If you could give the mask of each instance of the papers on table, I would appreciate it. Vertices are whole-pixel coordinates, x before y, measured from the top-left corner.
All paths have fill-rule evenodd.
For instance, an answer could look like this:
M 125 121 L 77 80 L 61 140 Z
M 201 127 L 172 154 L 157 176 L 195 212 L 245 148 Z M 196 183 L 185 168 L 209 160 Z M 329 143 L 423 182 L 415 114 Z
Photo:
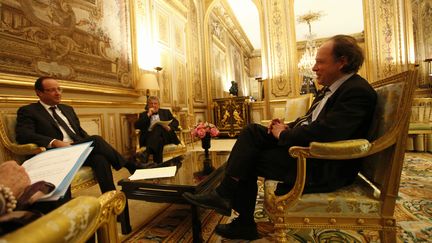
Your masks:
M 92 141 L 84 143 L 65 147 L 51 149 L 41 153 L 25 161 L 22 165 L 26 170 L 29 175 L 32 184 L 33 183 L 43 180 L 44 181 L 49 182 L 55 185 L 55 190 L 39 199 L 41 201 L 46 201 L 57 200 L 64 196 L 75 174 L 82 165 L 92 150 Z
M 169 166 L 167 167 L 163 167 L 146 169 L 142 169 L 136 170 L 134 174 L 129 177 L 130 181 L 131 180 L 150 179 L 157 178 L 171 177 L 175 175 L 177 166 Z

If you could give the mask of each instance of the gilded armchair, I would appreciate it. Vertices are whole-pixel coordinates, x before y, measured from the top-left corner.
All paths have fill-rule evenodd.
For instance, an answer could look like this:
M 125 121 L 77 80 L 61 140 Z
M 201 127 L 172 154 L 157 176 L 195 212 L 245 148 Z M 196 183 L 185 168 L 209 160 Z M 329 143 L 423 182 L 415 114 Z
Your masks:
M 140 114 L 133 113 L 129 114 L 126 114 L 126 118 L 128 123 L 130 134 L 130 149 L 129 154 L 132 156 L 143 153 L 146 149 L 146 147 L 140 147 L 139 140 L 140 134 L 140 130 L 135 128 L 135 123 L 138 119 L 139 115 Z M 177 144 L 168 144 L 164 146 L 163 151 L 163 158 L 170 157 L 175 157 L 186 153 L 187 149 L 181 132 L 180 130 L 177 134 L 180 140 L 180 144 L 176 145 Z
M 126 197 L 121 191 L 110 191 L 103 194 L 98 198 L 89 196 L 80 196 L 70 201 L 46 215 L 27 225 L 0 238 L 0 242 L 24 242 L 28 243 L 35 242 L 84 242 L 97 232 L 97 242 L 107 243 L 110 242 L 120 242 L 118 235 L 116 216 L 122 212 L 126 203 Z
M 17 144 L 15 138 L 16 113 L 12 113 L 0 112 L 0 135 L 1 143 L 3 147 L 3 151 L 5 155 L 5 160 L 15 160 L 19 162 L 23 162 L 26 156 L 33 155 L 37 154 L 46 150 L 46 147 L 40 147 L 35 144 Z M 95 179 L 94 174 L 90 166 L 84 166 L 79 169 L 77 173 L 74 177 L 71 183 L 71 189 L 73 193 L 80 189 L 87 188 L 96 184 L 97 184 L 97 180 Z
M 289 98 L 286 100 L 285 107 L 276 107 L 273 109 L 272 118 L 279 118 L 284 119 L 284 123 L 288 123 L 295 120 L 295 119 L 304 115 L 305 115 L 310 106 L 312 102 L 313 96 L 311 93 L 307 93 L 309 94 L 302 95 L 295 97 Z M 261 124 L 266 126 L 271 121 L 269 120 L 263 120 L 262 119 Z
M 297 175 L 295 187 L 287 194 L 280 196 L 275 196 L 274 191 L 278 182 L 269 180 L 265 180 L 265 193 L 264 208 L 274 224 L 277 242 L 286 242 L 289 237 L 287 229 L 315 228 L 320 229 L 347 229 L 358 230 L 362 229 L 379 230 L 381 242 L 396 242 L 396 221 L 393 214 L 399 186 L 408 127 L 409 116 L 415 83 L 416 71 L 410 70 L 374 83 L 373 86 L 379 95 L 373 124 L 369 132 L 370 136 L 370 142 L 365 139 L 350 140 L 325 143 L 312 142 L 309 147 L 290 147 L 289 154 L 297 159 Z M 363 158 L 361 173 L 354 184 L 331 193 L 303 194 L 306 174 L 306 164 L 308 158 L 329 159 L 346 159 Z

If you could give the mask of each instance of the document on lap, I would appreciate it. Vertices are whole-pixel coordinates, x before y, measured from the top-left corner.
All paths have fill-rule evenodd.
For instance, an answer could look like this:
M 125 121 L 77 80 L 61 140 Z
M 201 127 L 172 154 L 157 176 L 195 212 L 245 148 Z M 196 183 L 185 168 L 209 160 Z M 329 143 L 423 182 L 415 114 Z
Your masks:
M 151 124 L 149 130 L 151 131 L 156 125 L 167 126 L 173 121 L 171 120 L 167 121 L 157 121 Z
M 177 166 L 169 166 L 167 167 L 163 167 L 146 169 L 142 169 L 136 170 L 134 174 L 129 177 L 130 180 L 152 179 L 156 178 L 160 178 L 171 177 L 175 175 Z
M 26 170 L 29 175 L 32 184 L 38 181 L 44 181 L 49 182 L 55 185 L 55 190 L 39 199 L 39 201 L 54 201 L 64 196 L 75 175 L 93 149 L 91 146 L 92 141 L 84 143 L 65 147 L 51 149 L 41 153 L 25 161 L 22 165 Z

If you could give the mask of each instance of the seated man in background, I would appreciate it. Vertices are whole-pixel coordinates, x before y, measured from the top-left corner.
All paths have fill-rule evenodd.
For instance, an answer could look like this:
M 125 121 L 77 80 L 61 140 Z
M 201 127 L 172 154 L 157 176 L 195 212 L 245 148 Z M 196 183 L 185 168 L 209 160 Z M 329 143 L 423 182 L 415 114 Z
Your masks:
M 124 158 L 109 144 L 101 137 L 96 135 L 89 136 L 81 126 L 79 119 L 72 107 L 64 104 L 60 104 L 61 100 L 62 90 L 58 82 L 54 78 L 48 77 L 41 77 L 36 80 L 34 87 L 36 93 L 39 98 L 39 102 L 30 104 L 19 108 L 17 112 L 16 135 L 16 139 L 20 144 L 33 143 L 48 148 L 54 148 L 68 146 L 74 144 L 92 141 L 93 149 L 83 165 L 91 166 L 94 172 L 102 193 L 112 190 L 116 190 L 111 169 L 111 164 L 117 171 L 125 166 L 132 175 L 137 168 L 143 168 L 144 166 L 134 161 L 128 161 Z
M 155 96 L 150 96 L 147 101 L 148 109 L 141 114 L 135 124 L 135 128 L 140 130 L 140 147 L 147 147 L 143 155 L 144 162 L 147 162 L 149 154 L 153 154 L 153 161 L 158 164 L 163 162 L 163 146 L 167 144 L 179 144 L 180 142 L 175 132 L 178 128 L 179 124 L 178 120 L 176 119 L 168 109 L 160 109 L 159 99 Z M 161 121 L 172 121 L 167 124 L 157 123 Z
M 294 185 L 297 174 L 297 161 L 289 155 L 288 149 L 293 146 L 308 146 L 312 142 L 328 142 L 351 139 L 366 138 L 376 104 L 377 94 L 368 82 L 357 73 L 364 59 L 362 50 L 353 37 L 344 35 L 337 35 L 324 42 L 319 49 L 315 58 L 316 62 L 313 69 L 317 76 L 317 82 L 324 87 L 317 95 L 306 115 L 286 125 L 278 119 L 273 120 L 267 127 L 256 124 L 250 124 L 242 130 L 231 152 L 225 168 L 225 175 L 220 185 L 213 191 L 197 194 L 187 192 L 182 195 L 191 203 L 198 206 L 214 209 L 218 212 L 225 215 L 231 215 L 232 208 L 240 214 L 231 223 L 218 225 L 214 231 L 225 238 L 253 240 L 259 238 L 256 225 L 254 221 L 254 212 L 257 195 L 257 176 L 269 179 L 282 181 L 286 184 L 279 183 L 275 195 L 285 195 Z M 307 174 L 304 192 L 330 192 L 353 183 L 359 171 L 361 164 L 359 160 L 326 160 L 312 159 L 307 162 Z

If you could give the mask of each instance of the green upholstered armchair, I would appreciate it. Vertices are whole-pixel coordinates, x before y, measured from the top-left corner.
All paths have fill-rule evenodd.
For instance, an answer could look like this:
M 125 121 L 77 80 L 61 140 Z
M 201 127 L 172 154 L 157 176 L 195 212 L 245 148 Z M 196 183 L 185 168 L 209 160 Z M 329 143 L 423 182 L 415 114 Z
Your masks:
M 275 196 L 274 191 L 278 182 L 269 180 L 265 181 L 265 195 L 264 208 L 274 224 L 277 241 L 286 242 L 289 237 L 286 229 L 300 229 L 304 228 L 325 229 L 348 229 L 357 230 L 361 229 L 378 230 L 380 234 L 381 242 L 396 242 L 397 225 L 394 216 L 395 203 L 398 193 L 403 161 L 412 99 L 417 71 L 410 70 L 374 83 L 372 83 L 378 94 L 378 100 L 374 119 L 375 123 L 370 130 L 371 140 L 362 139 L 341 141 L 326 143 L 312 142 L 309 147 L 291 147 L 288 152 L 297 159 L 297 175 L 295 187 L 287 194 L 280 196 Z M 345 159 L 364 158 L 362 168 L 355 183 L 331 193 L 321 193 L 303 194 L 306 174 L 306 166 L 308 158 L 329 159 Z
M 8 243 L 9 242 L 24 242 L 28 243 L 35 242 L 84 242 L 96 233 L 98 242 L 106 243 L 111 242 L 119 242 L 116 220 L 116 216 L 122 212 L 125 206 L 126 198 L 122 192 L 118 191 L 110 191 L 105 193 L 98 198 L 87 196 L 80 196 L 75 198 L 44 216 L 23 227 L 0 238 L 0 242 Z
M 5 160 L 15 160 L 19 162 L 24 162 L 25 156 L 37 154 L 46 150 L 46 147 L 39 147 L 35 144 L 17 144 L 15 138 L 16 113 L 12 113 L 0 112 L 0 135 L 1 143 L 5 156 Z M 97 184 L 97 180 L 95 179 L 94 174 L 91 168 L 92 167 L 84 166 L 79 169 L 79 170 L 73 179 L 71 186 L 72 193 L 80 189 L 89 187 Z
M 146 149 L 146 147 L 140 147 L 139 143 L 140 131 L 139 129 L 135 129 L 135 122 L 138 120 L 139 114 L 134 113 L 130 114 L 126 114 L 126 117 L 130 131 L 130 150 L 129 152 L 130 156 L 134 156 L 138 154 L 142 154 Z M 176 132 L 180 140 L 180 144 L 176 145 L 177 144 L 168 144 L 163 147 L 163 158 L 170 157 L 175 157 L 186 153 L 187 148 L 184 142 L 183 133 L 180 131 Z
M 426 151 L 428 152 L 432 152 L 432 98 L 414 98 L 413 103 L 411 109 L 411 115 L 408 133 L 407 150 L 410 150 L 422 152 Z

